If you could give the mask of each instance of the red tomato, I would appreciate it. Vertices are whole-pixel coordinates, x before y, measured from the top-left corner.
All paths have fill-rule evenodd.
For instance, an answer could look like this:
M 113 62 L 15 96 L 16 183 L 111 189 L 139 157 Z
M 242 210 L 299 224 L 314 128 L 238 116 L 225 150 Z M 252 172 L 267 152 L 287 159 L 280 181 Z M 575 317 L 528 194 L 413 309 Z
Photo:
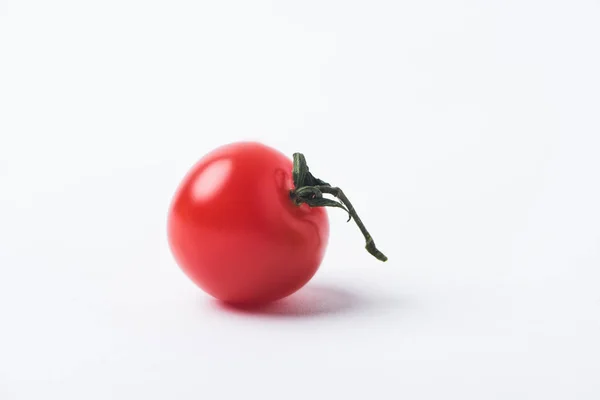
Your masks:
M 329 234 L 329 225 L 326 210 L 320 207 L 311 208 L 307 204 L 297 205 L 290 199 L 290 192 L 294 187 L 292 176 L 292 161 L 278 151 L 258 143 L 235 143 L 220 148 L 208 154 L 197 163 L 186 176 L 175 194 L 168 216 L 168 238 L 174 257 L 185 273 L 202 289 L 218 299 L 233 303 L 264 303 L 288 296 L 302 287 L 313 277 L 323 258 Z

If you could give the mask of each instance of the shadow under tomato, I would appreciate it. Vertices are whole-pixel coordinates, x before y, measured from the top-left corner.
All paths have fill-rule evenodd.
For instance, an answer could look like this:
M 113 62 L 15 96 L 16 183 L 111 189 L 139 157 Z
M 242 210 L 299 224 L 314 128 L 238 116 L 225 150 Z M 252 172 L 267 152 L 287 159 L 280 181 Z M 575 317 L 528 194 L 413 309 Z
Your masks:
M 261 316 L 284 317 L 311 317 L 340 314 L 342 313 L 355 311 L 368 307 L 367 300 L 357 295 L 346 290 L 334 287 L 322 285 L 309 285 L 290 296 L 278 301 L 264 305 L 256 306 L 246 306 L 229 304 L 215 300 L 217 307 L 223 310 L 236 313 Z

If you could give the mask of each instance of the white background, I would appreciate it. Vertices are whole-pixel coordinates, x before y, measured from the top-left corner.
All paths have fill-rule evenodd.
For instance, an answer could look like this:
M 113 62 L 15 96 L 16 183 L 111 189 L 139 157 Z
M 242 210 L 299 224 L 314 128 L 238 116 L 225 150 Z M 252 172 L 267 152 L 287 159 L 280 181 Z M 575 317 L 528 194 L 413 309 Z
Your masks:
M 600 399 L 600 4 L 595 1 L 316 1 L 135 1 L 52 1 L 4 0 L 0 5 L 0 399 L 182 399 Z M 340 212 L 331 211 L 332 237 L 325 261 L 311 283 L 289 299 L 253 314 L 227 309 L 199 291 L 174 264 L 166 243 L 165 222 L 168 203 L 182 176 L 197 159 L 223 142 L 257 139 L 288 153 L 304 151 L 314 173 L 346 190 L 390 262 L 382 265 L 364 251 L 362 237 Z

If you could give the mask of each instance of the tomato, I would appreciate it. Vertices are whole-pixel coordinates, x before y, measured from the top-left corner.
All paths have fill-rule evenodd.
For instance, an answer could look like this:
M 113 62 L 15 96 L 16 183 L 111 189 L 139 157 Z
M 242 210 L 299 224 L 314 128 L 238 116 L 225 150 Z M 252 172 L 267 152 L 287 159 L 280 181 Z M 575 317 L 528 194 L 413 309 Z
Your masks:
M 175 259 L 187 276 L 202 289 L 216 298 L 227 302 L 248 304 L 269 302 L 288 296 L 306 284 L 316 272 L 324 256 L 329 234 L 329 224 L 326 210 L 321 207 L 312 207 L 292 201 L 290 194 L 294 187 L 292 173 L 293 165 L 290 159 L 273 148 L 257 143 L 245 142 L 231 144 L 218 148 L 201 159 L 185 177 L 176 192 L 168 214 L 168 241 Z
M 366 241 L 366 250 L 379 260 L 386 261 L 387 257 L 377 249 L 371 236 L 343 191 L 313 176 L 306 163 L 304 155 L 295 152 L 292 161 L 276 150 L 259 143 L 245 142 L 229 144 L 213 151 L 200 160 L 185 177 L 176 192 L 168 214 L 168 239 L 174 257 L 183 270 L 199 287 L 216 298 L 230 303 L 247 304 L 259 304 L 277 300 L 291 294 L 306 284 L 316 272 L 324 256 L 329 234 L 329 221 L 324 207 L 341 207 L 355 221 Z M 332 196 L 338 200 L 327 198 L 324 194 Z

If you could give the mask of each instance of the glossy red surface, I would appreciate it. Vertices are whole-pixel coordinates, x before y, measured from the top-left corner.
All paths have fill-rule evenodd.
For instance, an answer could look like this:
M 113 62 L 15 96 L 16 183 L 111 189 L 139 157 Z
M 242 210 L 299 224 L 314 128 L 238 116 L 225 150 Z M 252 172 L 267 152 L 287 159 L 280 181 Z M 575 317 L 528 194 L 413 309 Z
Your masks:
M 175 194 L 168 216 L 168 234 L 170 246 L 176 260 L 185 273 L 204 291 L 221 300 L 233 303 L 262 303 L 276 300 L 291 294 L 307 283 L 316 272 L 323 258 L 329 235 L 329 226 L 326 210 L 322 208 L 310 208 L 306 205 L 296 206 L 288 195 L 293 186 L 291 160 L 276 150 L 258 143 L 235 143 L 217 149 L 204 157 L 190 170 Z

